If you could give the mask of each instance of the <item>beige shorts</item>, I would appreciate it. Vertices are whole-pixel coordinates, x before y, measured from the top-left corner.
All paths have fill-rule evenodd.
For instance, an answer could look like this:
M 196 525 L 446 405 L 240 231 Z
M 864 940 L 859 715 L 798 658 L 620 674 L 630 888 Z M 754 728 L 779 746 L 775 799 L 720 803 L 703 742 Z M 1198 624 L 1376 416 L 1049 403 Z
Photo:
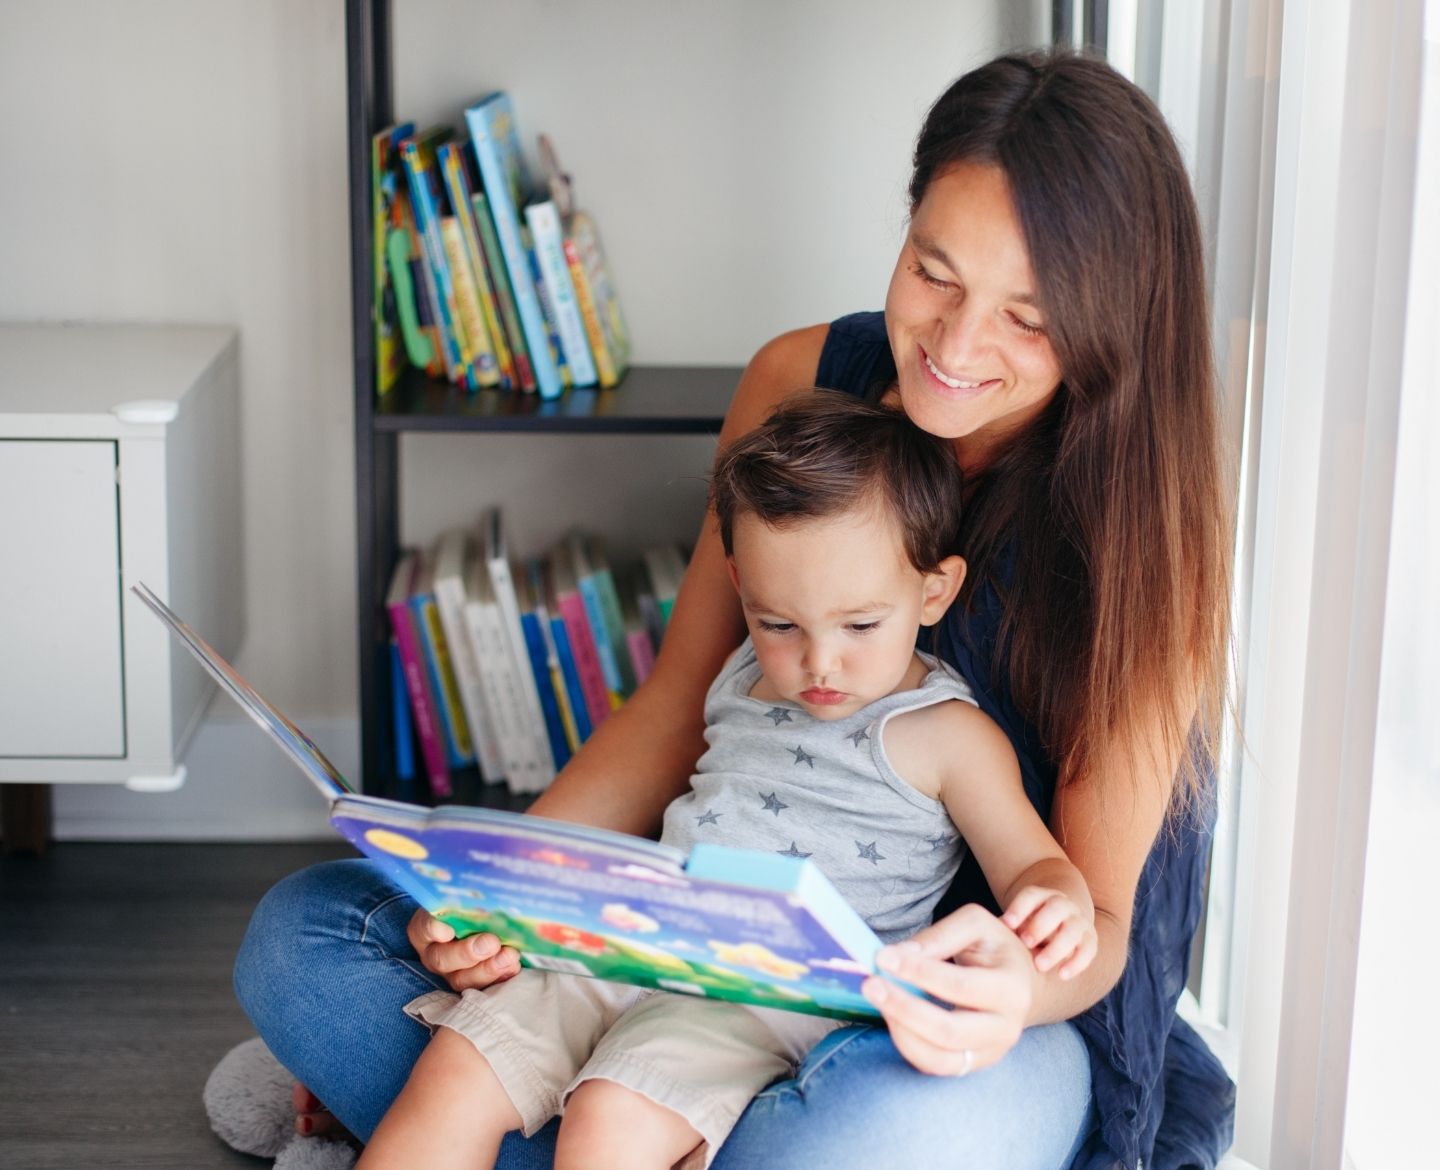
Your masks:
M 526 1137 L 562 1111 L 570 1094 L 587 1079 L 612 1080 L 682 1115 L 704 1139 L 707 1166 L 753 1096 L 769 1084 L 792 1075 L 809 1050 L 840 1023 L 833 1019 L 637 988 L 595 979 L 526 969 L 509 981 L 481 991 L 428 993 L 406 1005 L 405 1012 L 431 1028 L 446 1026 L 469 1038 L 488 1060 L 522 1119 Z

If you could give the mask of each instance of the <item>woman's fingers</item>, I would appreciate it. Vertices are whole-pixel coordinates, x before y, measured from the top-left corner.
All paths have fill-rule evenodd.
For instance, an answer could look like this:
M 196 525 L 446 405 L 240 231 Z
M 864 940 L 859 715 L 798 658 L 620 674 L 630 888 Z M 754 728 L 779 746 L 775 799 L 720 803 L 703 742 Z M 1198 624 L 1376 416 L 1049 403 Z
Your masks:
M 893 1042 L 906 1060 L 919 1070 L 932 1075 L 961 1075 L 998 1062 L 1018 1039 L 1020 1028 L 1016 1021 L 1001 1013 L 948 1008 L 925 1000 L 886 980 L 876 978 L 866 982 L 865 990 L 885 1018 Z

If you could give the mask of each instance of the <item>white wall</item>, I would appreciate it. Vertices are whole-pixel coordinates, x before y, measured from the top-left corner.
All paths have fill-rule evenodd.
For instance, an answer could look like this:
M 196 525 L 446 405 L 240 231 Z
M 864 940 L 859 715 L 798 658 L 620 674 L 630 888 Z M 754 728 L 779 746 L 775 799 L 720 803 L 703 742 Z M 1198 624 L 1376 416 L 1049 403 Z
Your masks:
M 339 728 L 355 718 L 354 547 L 343 3 L 330 0 L 0 0 L 0 318 L 212 321 L 240 326 L 249 634 L 239 665 L 292 715 Z M 881 302 L 902 224 L 909 151 L 925 108 L 954 76 L 1002 49 L 1043 40 L 1049 4 L 982 0 L 906 0 L 902 14 L 859 1 L 681 0 L 395 0 L 396 114 L 422 122 L 453 117 L 466 100 L 497 86 L 512 91 L 523 135 L 548 130 L 603 230 L 642 362 L 740 363 L 771 334 Z M 586 446 L 586 468 L 607 483 L 613 508 L 646 532 L 690 531 L 709 444 L 685 439 L 658 457 L 653 437 Z M 506 490 L 513 478 L 490 462 L 494 440 L 447 437 L 406 440 L 404 535 L 417 540 Z M 165 799 L 71 787 L 57 796 L 58 827 L 130 819 L 203 836 L 196 817 L 169 813 Z M 565 509 L 574 483 L 531 497 L 532 532 Z M 527 446 L 525 467 L 545 467 L 574 453 L 563 438 Z M 191 786 L 206 786 L 210 767 L 192 770 Z M 202 758 L 229 758 L 198 744 Z

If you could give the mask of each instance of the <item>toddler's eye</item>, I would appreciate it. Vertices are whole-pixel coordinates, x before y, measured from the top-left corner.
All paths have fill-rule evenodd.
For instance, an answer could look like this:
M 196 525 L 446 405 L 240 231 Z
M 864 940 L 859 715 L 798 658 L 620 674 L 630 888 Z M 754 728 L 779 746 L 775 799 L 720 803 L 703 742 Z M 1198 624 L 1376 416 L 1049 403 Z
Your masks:
M 763 631 L 774 633 L 786 633 L 794 629 L 793 623 L 777 622 L 768 621 L 761 619 L 757 623 Z
M 866 634 L 878 629 L 881 623 L 877 620 L 872 622 L 862 623 L 851 623 L 848 627 L 852 633 L 862 634 Z

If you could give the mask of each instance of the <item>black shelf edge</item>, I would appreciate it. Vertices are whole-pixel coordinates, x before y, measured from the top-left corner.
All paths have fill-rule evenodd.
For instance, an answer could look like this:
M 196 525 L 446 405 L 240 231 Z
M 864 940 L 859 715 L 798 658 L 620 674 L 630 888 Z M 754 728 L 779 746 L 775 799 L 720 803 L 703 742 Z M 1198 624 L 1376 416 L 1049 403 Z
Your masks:
M 534 394 L 489 390 L 470 393 L 414 369 L 406 370 L 399 383 L 375 402 L 373 427 L 380 432 L 452 432 L 467 431 L 552 433 L 675 434 L 717 434 L 742 370 L 738 366 L 633 366 L 614 390 L 567 390 L 561 397 L 546 401 Z

